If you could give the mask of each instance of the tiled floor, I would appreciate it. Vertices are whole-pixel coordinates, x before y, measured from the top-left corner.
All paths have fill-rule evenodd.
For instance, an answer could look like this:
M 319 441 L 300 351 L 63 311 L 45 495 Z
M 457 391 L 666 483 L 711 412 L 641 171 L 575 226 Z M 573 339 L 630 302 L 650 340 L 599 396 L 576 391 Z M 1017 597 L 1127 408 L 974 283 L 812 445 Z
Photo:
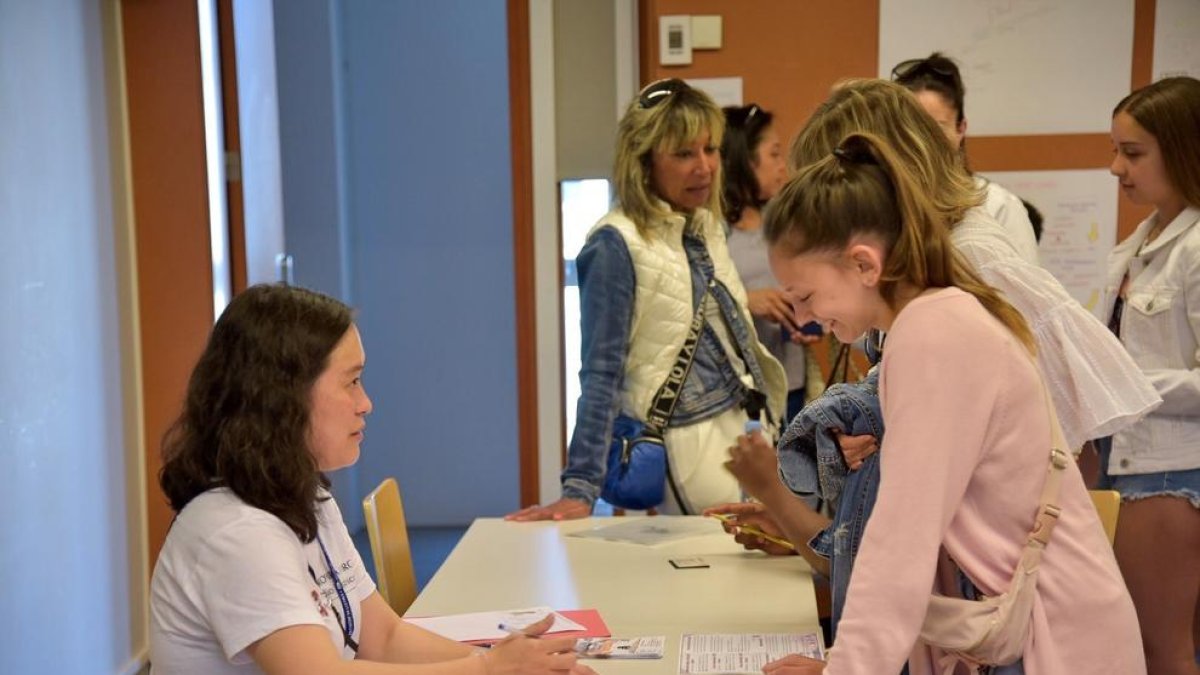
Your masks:
M 409 536 L 412 553 L 418 592 L 427 584 L 465 532 L 466 526 L 460 527 L 419 527 L 409 528 Z M 375 571 L 368 537 L 365 529 L 353 534 L 354 543 L 371 576 L 375 579 Z

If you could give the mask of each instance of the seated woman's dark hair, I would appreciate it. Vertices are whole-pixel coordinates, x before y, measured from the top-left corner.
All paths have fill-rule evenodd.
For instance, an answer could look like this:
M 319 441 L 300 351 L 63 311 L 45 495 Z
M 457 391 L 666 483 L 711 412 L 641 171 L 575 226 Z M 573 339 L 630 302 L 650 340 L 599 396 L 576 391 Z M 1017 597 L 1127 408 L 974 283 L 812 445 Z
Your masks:
M 311 453 L 308 442 L 311 387 L 326 367 L 330 353 L 353 324 L 352 309 L 335 299 L 306 289 L 281 285 L 257 285 L 234 297 L 215 325 L 206 346 L 190 378 L 182 413 L 163 439 L 163 466 L 158 480 L 174 511 L 180 512 L 193 498 L 214 487 L 227 487 L 246 503 L 276 515 L 306 543 L 317 534 L 316 507 L 319 489 L 330 485 Z
M 761 197 L 761 188 L 755 174 L 755 151 L 773 120 L 773 115 L 753 104 L 747 106 L 723 108 L 726 122 L 726 128 L 721 148 L 724 177 L 723 211 L 726 223 L 730 225 L 741 220 L 745 208 L 760 208 L 766 203 Z
M 900 63 L 892 71 L 892 80 L 913 92 L 932 91 L 941 95 L 948 103 L 952 104 L 956 112 L 956 123 L 961 124 L 965 117 L 964 101 L 965 89 L 958 66 L 953 60 L 939 52 L 934 52 L 924 59 L 911 59 Z

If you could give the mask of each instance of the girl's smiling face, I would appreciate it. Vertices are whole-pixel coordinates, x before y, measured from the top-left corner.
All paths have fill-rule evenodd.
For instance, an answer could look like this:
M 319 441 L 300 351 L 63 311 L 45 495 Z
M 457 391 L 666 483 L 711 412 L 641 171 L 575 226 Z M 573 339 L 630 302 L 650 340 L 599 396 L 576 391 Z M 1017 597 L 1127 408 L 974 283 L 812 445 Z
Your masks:
M 887 315 L 887 306 L 879 291 L 879 278 L 882 267 L 882 250 L 875 244 L 862 239 L 851 242 L 843 252 L 811 251 L 791 256 L 776 246 L 771 249 L 769 258 L 772 271 L 793 305 L 797 322 L 802 324 L 815 319 L 844 343 L 853 342 L 871 328 L 886 328 L 880 325 Z

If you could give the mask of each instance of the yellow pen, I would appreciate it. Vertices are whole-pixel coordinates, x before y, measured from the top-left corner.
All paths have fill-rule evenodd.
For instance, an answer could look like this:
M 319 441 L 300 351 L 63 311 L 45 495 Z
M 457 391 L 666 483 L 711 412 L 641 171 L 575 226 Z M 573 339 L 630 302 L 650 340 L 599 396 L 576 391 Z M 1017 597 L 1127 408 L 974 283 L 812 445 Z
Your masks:
M 765 540 L 794 551 L 796 548 L 794 544 L 787 540 L 764 532 L 755 526 L 746 524 L 742 524 L 736 521 L 736 516 L 732 514 L 713 513 L 708 515 L 717 519 L 724 523 L 730 523 L 734 525 L 742 532 L 759 537 Z

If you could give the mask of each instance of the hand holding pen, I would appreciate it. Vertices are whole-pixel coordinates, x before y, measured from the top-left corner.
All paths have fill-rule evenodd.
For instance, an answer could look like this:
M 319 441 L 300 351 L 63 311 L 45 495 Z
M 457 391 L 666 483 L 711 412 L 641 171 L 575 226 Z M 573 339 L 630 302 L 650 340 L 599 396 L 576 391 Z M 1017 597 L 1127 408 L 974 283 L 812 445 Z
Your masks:
M 497 643 L 482 657 L 487 675 L 568 673 L 572 675 L 596 675 L 591 668 L 576 661 L 578 657 L 575 652 L 576 638 L 539 638 L 554 624 L 554 615 L 550 614 L 536 622 L 520 628 L 500 624 L 499 628 L 508 632 L 509 636 Z
M 720 520 L 725 531 L 733 535 L 738 543 L 751 550 L 761 550 L 771 555 L 790 555 L 796 553 L 795 545 L 783 536 L 782 529 L 778 526 L 762 504 L 754 502 L 739 502 L 720 505 L 705 510 L 702 514 Z

